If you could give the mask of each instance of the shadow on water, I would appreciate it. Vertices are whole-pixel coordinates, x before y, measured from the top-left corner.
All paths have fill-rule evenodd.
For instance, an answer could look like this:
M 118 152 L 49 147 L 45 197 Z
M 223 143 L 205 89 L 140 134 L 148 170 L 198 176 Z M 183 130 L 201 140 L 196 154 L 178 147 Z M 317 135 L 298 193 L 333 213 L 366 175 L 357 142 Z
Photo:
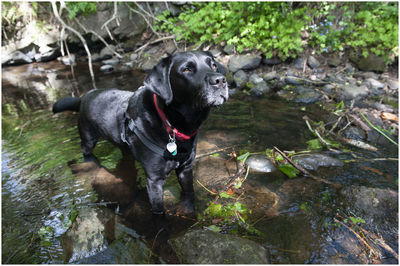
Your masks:
M 161 236 L 154 232 L 153 222 L 146 193 L 144 172 L 139 164 L 106 141 L 100 141 L 95 150 L 102 167 L 82 161 L 75 113 L 51 114 L 51 106 L 56 100 L 67 95 L 80 96 L 92 87 L 86 64 L 75 67 L 73 76 L 69 68 L 56 62 L 50 62 L 45 64 L 34 64 L 2 69 L 2 263 L 179 263 L 177 257 L 167 244 L 159 245 L 154 240 Z M 357 216 L 361 214 L 350 207 L 348 197 L 307 177 L 288 178 L 277 172 L 262 175 L 251 173 L 248 178 L 248 192 L 244 198 L 250 209 L 254 207 L 253 222 L 265 236 L 255 240 L 268 248 L 271 263 L 363 263 L 368 259 L 355 256 L 364 252 L 359 245 L 354 245 L 355 237 L 343 227 L 338 227 L 334 220 L 337 215 Z M 276 146 L 283 150 L 303 150 L 307 148 L 306 142 L 314 137 L 308 130 L 302 118 L 305 114 L 318 122 L 325 112 L 317 105 L 307 106 L 306 111 L 300 111 L 300 106 L 272 98 L 240 99 L 233 98 L 226 105 L 214 110 L 200 132 L 195 177 L 217 182 L 217 176 L 226 176 L 225 159 L 200 155 L 222 149 L 226 154 L 234 150 L 262 151 Z M 363 186 L 397 191 L 398 162 L 382 161 L 346 163 L 343 167 L 318 169 L 318 174 L 328 179 L 349 186 Z M 172 173 L 165 186 L 164 200 L 168 211 L 167 222 L 171 238 L 182 234 L 196 222 L 188 217 L 181 217 L 173 214 L 178 204 L 180 191 L 176 177 Z M 129 71 L 105 74 L 98 71 L 100 65 L 95 65 L 97 84 L 99 88 L 118 88 L 126 90 L 134 90 L 140 86 L 145 75 L 141 72 Z M 381 225 L 384 230 L 380 232 L 391 247 L 397 251 L 397 228 L 391 228 L 396 222 Z M 196 191 L 196 207 L 198 211 L 204 210 L 210 198 L 197 186 Z M 379 153 L 356 152 L 369 158 L 397 156 L 397 151 L 388 147 Z M 276 215 L 265 216 L 265 212 L 276 200 Z M 387 255 L 386 263 L 396 263 L 394 259 Z M 350 159 L 345 155 L 333 155 L 342 160 Z

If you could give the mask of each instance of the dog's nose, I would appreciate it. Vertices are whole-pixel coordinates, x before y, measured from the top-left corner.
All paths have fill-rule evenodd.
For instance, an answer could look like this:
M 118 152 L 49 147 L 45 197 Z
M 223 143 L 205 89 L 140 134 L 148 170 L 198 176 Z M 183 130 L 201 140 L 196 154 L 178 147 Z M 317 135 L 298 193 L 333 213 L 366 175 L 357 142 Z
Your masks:
M 219 86 L 223 87 L 224 86 L 226 85 L 226 80 L 225 76 L 224 76 L 220 74 L 212 74 L 210 75 L 208 80 L 210 85 Z

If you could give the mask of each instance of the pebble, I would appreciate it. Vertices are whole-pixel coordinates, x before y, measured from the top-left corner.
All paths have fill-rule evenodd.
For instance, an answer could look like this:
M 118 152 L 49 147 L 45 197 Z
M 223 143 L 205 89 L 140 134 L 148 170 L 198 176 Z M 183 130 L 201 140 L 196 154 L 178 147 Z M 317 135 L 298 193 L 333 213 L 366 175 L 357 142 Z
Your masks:
M 111 65 L 104 65 L 100 67 L 100 70 L 106 72 L 111 72 L 113 70 L 113 66 Z

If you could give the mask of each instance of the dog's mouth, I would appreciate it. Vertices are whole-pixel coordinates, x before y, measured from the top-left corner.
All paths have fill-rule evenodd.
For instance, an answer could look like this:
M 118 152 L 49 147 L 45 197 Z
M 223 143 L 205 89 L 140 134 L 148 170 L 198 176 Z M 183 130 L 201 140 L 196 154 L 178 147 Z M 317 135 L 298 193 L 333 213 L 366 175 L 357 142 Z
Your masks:
M 226 87 L 216 90 L 212 88 L 209 88 L 205 94 L 203 96 L 203 101 L 202 101 L 204 106 L 215 107 L 219 106 L 226 102 L 228 99 L 229 97 L 228 88 L 226 85 Z

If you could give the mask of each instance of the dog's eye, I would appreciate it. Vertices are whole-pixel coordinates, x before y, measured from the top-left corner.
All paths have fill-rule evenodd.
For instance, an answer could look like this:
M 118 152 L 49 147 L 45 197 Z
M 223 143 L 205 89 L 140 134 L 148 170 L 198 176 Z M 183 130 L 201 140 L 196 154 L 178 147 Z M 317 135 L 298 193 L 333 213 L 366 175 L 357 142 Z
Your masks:
M 189 68 L 184 68 L 183 72 L 186 73 L 190 73 L 193 71 Z
M 217 68 L 217 66 L 214 62 L 211 66 L 213 70 L 216 70 Z

